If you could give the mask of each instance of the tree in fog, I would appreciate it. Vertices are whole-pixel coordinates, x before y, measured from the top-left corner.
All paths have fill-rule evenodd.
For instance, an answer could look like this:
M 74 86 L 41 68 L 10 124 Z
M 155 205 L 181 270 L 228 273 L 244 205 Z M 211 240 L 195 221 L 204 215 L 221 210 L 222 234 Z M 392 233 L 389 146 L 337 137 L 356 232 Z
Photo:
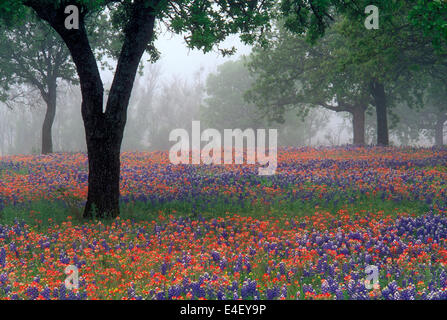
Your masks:
M 444 126 L 447 121 L 447 92 L 445 85 L 447 82 L 447 58 L 442 59 L 438 59 L 430 64 L 430 69 L 424 74 L 428 77 L 427 85 L 425 89 L 425 98 L 429 107 L 427 111 L 429 117 L 434 120 L 434 125 L 426 127 L 427 130 L 434 132 L 435 145 L 440 146 L 444 145 Z M 440 45 L 439 48 L 444 48 L 444 56 L 447 56 L 447 47 Z
M 434 125 L 430 126 L 429 124 L 426 129 L 434 131 L 434 138 L 436 146 L 444 146 L 444 126 L 447 121 L 447 91 L 443 90 L 446 88 L 442 85 L 438 84 L 431 88 L 431 96 L 429 93 L 428 101 L 429 107 L 426 112 L 430 118 L 434 120 Z
M 36 133 L 42 130 L 42 123 L 44 118 L 42 114 L 42 101 L 40 93 L 34 88 L 30 86 L 24 85 L 19 87 L 14 87 L 7 91 L 8 100 L 0 101 L 0 110 L 3 114 L 0 118 L 0 126 L 2 133 L 1 152 L 5 154 L 19 154 L 40 153 L 41 147 L 41 138 Z
M 54 30 L 37 19 L 33 19 L 14 29 L 7 29 L 0 26 L 0 78 L 5 100 L 14 99 L 16 90 L 23 90 L 19 87 L 25 85 L 35 88 L 40 94 L 46 105 L 46 112 L 41 131 L 41 151 L 44 155 L 53 152 L 52 129 L 56 113 L 58 80 L 62 80 L 73 83 L 77 82 L 75 69 L 70 59 L 69 51 Z
M 351 115 L 353 124 L 353 144 L 361 145 L 365 143 L 365 112 L 372 101 L 366 92 L 367 83 L 363 74 L 359 74 L 355 66 L 341 66 L 338 59 L 339 49 L 343 44 L 343 38 L 332 30 L 312 46 L 303 36 L 295 35 L 281 26 L 275 33 L 270 34 L 269 38 L 270 42 L 268 47 L 257 47 L 252 54 L 248 65 L 252 74 L 256 79 L 247 94 L 247 99 L 259 106 L 268 118 L 283 122 L 287 110 L 294 109 L 304 118 L 313 107 L 320 107 L 337 112 L 346 112 Z
M 363 24 L 365 19 L 352 19 L 352 14 L 348 16 L 349 10 L 345 9 L 344 14 L 334 15 L 334 20 L 326 26 L 326 33 L 312 45 L 305 41 L 308 35 L 295 37 L 281 27 L 271 36 L 270 46 L 258 48 L 250 65 L 254 74 L 258 74 L 258 79 L 248 97 L 262 106 L 274 116 L 280 116 L 286 108 L 295 105 L 305 112 L 310 105 L 319 105 L 335 111 L 348 112 L 352 114 L 354 133 L 354 144 L 364 144 L 365 112 L 371 105 L 376 111 L 377 145 L 389 145 L 389 109 L 402 100 L 409 100 L 410 105 L 415 96 L 413 92 L 419 90 L 421 69 L 425 69 L 445 59 L 445 45 L 433 45 L 431 37 L 424 37 L 423 31 L 410 23 L 409 16 L 413 8 L 412 4 L 399 2 L 382 8 L 382 17 L 379 30 L 366 30 Z M 288 27 L 287 19 L 281 23 Z
M 134 93 L 129 104 L 129 115 L 128 124 L 125 130 L 123 142 L 123 150 L 143 150 L 158 151 L 167 150 L 173 145 L 169 140 L 169 134 L 173 129 L 180 128 L 190 130 L 192 121 L 199 120 L 199 115 L 200 105 L 202 104 L 204 91 L 201 79 L 201 71 L 197 72 L 193 79 L 185 79 L 179 76 L 175 76 L 170 79 L 160 80 L 161 71 L 158 65 L 151 65 L 148 72 L 145 73 L 145 77 L 137 79 L 134 89 Z
M 0 135 L 3 139 L 0 140 L 0 152 L 3 154 L 41 154 L 41 137 L 38 133 L 42 127 L 46 112 L 46 106 L 42 99 L 38 90 L 31 89 L 23 93 L 13 101 L 9 100 L 4 103 L 0 103 Z M 79 106 L 81 101 L 80 88 L 63 81 L 58 84 L 57 105 L 62 107 L 58 108 L 54 121 L 53 128 L 53 152 L 73 152 L 86 151 L 85 142 L 85 136 Z M 27 89 L 23 85 L 20 89 Z
M 192 120 L 200 120 L 200 107 L 203 101 L 203 94 L 204 94 L 201 71 L 200 69 L 191 80 L 183 79 L 178 76 L 173 77 L 171 81 L 166 81 L 161 86 L 159 94 L 156 99 L 150 118 L 151 128 L 149 136 L 150 150 L 167 150 L 172 144 L 169 140 L 169 133 L 176 128 L 182 128 L 188 131 L 191 131 Z
M 217 72 L 209 75 L 206 81 L 206 92 L 207 96 L 201 109 L 201 120 L 208 127 L 220 130 L 231 128 L 239 128 L 243 130 L 250 128 L 255 129 L 265 127 L 265 123 L 260 111 L 255 105 L 244 100 L 244 95 L 253 83 L 253 79 L 244 64 L 245 59 L 243 58 L 236 61 L 230 61 L 218 66 Z
M 355 65 L 358 73 L 364 75 L 369 84 L 369 94 L 376 112 L 377 134 L 377 144 L 382 145 L 389 145 L 389 118 L 390 110 L 395 105 L 405 100 L 410 104 L 414 104 L 414 97 L 421 86 L 421 74 L 433 65 L 445 60 L 446 56 L 439 49 L 445 52 L 445 46 L 434 46 L 431 38 L 425 37 L 423 31 L 414 26 L 409 20 L 409 16 L 413 8 L 410 3 L 399 2 L 382 9 L 379 30 L 363 30 L 349 19 L 345 18 L 340 25 L 339 32 L 346 40 L 340 55 L 341 65 Z M 398 118 L 399 114 L 394 113 Z
M 145 71 L 143 76 L 137 78 L 129 104 L 129 112 L 128 123 L 125 128 L 122 149 L 127 151 L 146 150 L 149 148 L 152 133 L 157 124 L 153 122 L 154 118 L 155 106 L 158 92 L 160 89 L 160 83 L 161 69 L 158 64 L 151 64 Z
M 59 108 L 55 120 L 53 132 L 54 147 L 55 151 L 68 152 L 85 152 L 86 150 L 84 129 L 82 123 L 82 118 L 79 110 L 79 106 L 81 102 L 81 94 L 79 86 L 70 85 L 67 83 L 61 83 L 60 87 L 60 91 L 58 94 L 58 104 L 63 106 L 63 108 Z
M 29 87 L 38 91 L 46 106 L 46 111 L 41 130 L 41 150 L 43 154 L 53 153 L 53 142 L 52 131 L 57 108 L 58 87 L 63 81 L 69 84 L 78 84 L 78 80 L 75 65 L 65 44 L 57 33 L 48 25 L 31 13 L 26 23 L 12 27 L 0 26 L 0 80 L 0 88 L 2 92 L 3 100 L 11 106 L 19 107 L 28 99 L 34 98 L 26 95 L 27 89 L 22 87 Z M 97 15 L 93 24 L 89 23 L 88 28 L 93 49 L 98 49 L 107 45 L 112 46 L 107 37 L 111 35 L 107 31 L 108 23 L 106 17 Z M 95 50 L 98 60 L 102 58 L 102 50 Z
M 274 128 L 278 129 L 278 144 L 295 146 L 309 144 L 316 133 L 324 128 L 328 120 L 327 115 L 316 110 L 312 110 L 307 114 L 305 122 L 302 118 L 295 110 L 286 110 L 283 119 L 276 119 L 269 118 L 253 103 L 246 100 L 244 96 L 254 83 L 255 79 L 251 74 L 246 64 L 248 61 L 245 56 L 236 61 L 229 61 L 219 66 L 216 72 L 209 75 L 206 82 L 206 97 L 203 104 L 200 117 L 202 122 L 208 127 L 221 130 L 235 128 L 244 129 Z
M 373 3 L 379 8 L 380 24 L 379 30 L 366 30 L 364 26 L 366 16 L 363 9 L 372 4 L 370 0 L 344 1 L 328 1 L 324 0 L 302 1 L 296 1 L 284 0 L 279 7 L 286 29 L 298 34 L 305 34 L 307 39 L 314 42 L 323 36 L 328 28 L 333 24 L 335 17 L 342 15 L 346 17 L 345 31 L 344 36 L 350 40 L 344 65 L 355 64 L 360 71 L 370 76 L 369 89 L 377 115 L 377 144 L 382 145 L 388 145 L 389 141 L 388 132 L 388 111 L 393 102 L 390 98 L 393 94 L 393 86 L 396 81 L 403 80 L 401 76 L 411 69 L 412 65 L 418 64 L 423 65 L 432 64 L 434 55 L 445 55 L 445 48 L 447 40 L 447 26 L 444 21 L 447 14 L 447 2 L 443 1 L 415 0 L 378 0 Z M 429 55 L 429 59 L 423 59 Z
M 410 106 L 406 103 L 401 103 L 397 108 L 399 116 L 398 121 L 392 131 L 393 133 L 402 144 L 408 144 L 412 142 L 416 142 L 423 137 L 433 141 L 435 146 L 440 146 L 444 145 L 444 125 L 447 120 L 447 93 L 443 89 L 443 83 L 435 79 L 428 79 L 421 98 L 421 106 Z

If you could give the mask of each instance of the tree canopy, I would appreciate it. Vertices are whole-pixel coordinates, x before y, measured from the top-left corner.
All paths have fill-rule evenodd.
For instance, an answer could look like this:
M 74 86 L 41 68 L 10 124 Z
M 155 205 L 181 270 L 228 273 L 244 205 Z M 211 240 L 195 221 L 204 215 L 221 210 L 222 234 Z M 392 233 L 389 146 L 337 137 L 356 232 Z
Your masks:
M 417 91 L 421 92 L 421 73 L 436 72 L 446 61 L 446 46 L 442 44 L 433 46 L 432 38 L 425 36 L 423 31 L 411 22 L 409 13 L 414 9 L 412 5 L 396 1 L 380 8 L 384 17 L 378 30 L 366 30 L 359 15 L 353 19 L 354 12 L 347 7 L 332 16 L 334 20 L 326 27 L 325 34 L 313 44 L 307 42 L 308 35 L 293 35 L 287 19 L 278 21 L 278 28 L 267 35 L 268 47 L 259 46 L 255 49 L 249 64 L 253 74 L 257 76 L 256 80 L 247 97 L 258 104 L 264 111 L 267 117 L 281 120 L 284 113 L 288 108 L 298 108 L 299 112 L 304 116 L 309 106 L 318 105 L 336 111 L 347 111 L 364 123 L 364 116 L 359 115 L 371 105 L 377 110 L 378 144 L 388 144 L 388 114 L 395 101 L 404 99 L 411 105 L 419 103 Z M 354 139 L 358 143 L 364 143 L 361 125 Z

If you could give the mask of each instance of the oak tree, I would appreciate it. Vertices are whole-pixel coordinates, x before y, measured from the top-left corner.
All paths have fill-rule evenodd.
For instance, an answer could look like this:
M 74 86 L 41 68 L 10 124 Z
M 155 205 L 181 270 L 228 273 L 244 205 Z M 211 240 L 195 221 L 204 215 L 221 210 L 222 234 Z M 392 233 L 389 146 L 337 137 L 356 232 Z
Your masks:
M 120 162 L 120 150 L 127 117 L 127 110 L 133 85 L 141 58 L 146 51 L 154 52 L 154 40 L 156 36 L 156 21 L 162 22 L 173 32 L 183 35 L 188 46 L 208 52 L 220 43 L 230 34 L 240 33 L 243 41 L 249 43 L 258 38 L 262 27 L 268 26 L 270 19 L 270 10 L 276 2 L 271 0 L 253 1 L 238 0 L 226 1 L 180 0 L 174 1 L 160 0 L 7 0 L 1 2 L 0 15 L 7 24 L 26 22 L 29 17 L 28 8 L 32 9 L 40 19 L 46 21 L 60 36 L 69 50 L 78 74 L 82 95 L 82 104 L 81 109 L 85 129 L 89 164 L 88 195 L 84 216 L 89 217 L 95 212 L 101 217 L 107 216 L 114 217 L 119 214 Z M 107 11 L 111 16 L 114 26 L 119 34 L 122 45 L 117 51 L 118 60 L 113 81 L 106 101 L 104 104 L 104 88 L 98 66 L 86 28 L 86 19 L 92 14 Z M 78 28 L 67 28 L 65 8 L 70 5 L 75 5 L 79 10 Z M 219 49 L 225 54 L 233 52 L 231 49 Z

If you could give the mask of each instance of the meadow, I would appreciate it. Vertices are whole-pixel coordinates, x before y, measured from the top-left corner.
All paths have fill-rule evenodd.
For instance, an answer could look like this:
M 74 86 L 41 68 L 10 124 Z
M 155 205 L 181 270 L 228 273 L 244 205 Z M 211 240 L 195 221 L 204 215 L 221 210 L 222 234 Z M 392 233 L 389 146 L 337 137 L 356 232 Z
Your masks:
M 82 220 L 82 209 L 87 193 L 87 159 L 85 154 L 55 154 L 47 156 L 9 156 L 0 158 L 0 299 L 447 299 L 447 148 L 346 147 L 331 148 L 283 148 L 278 150 L 278 168 L 274 176 L 258 176 L 257 165 L 171 165 L 166 152 L 122 153 L 121 188 L 121 216 L 113 220 Z M 64 269 L 69 265 L 79 267 L 80 290 L 66 290 Z M 378 283 L 369 290 L 365 269 L 370 265 L 378 267 Z

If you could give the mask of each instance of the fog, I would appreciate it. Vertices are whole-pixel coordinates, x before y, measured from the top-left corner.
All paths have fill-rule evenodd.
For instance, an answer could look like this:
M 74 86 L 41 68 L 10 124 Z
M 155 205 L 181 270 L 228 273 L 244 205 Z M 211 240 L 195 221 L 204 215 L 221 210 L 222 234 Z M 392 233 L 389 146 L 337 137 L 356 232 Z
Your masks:
M 232 100 L 233 105 L 225 109 L 219 109 L 220 115 L 212 120 L 207 115 L 213 107 L 210 90 L 207 86 L 210 76 L 219 74 L 219 68 L 229 61 L 236 64 L 251 54 L 252 47 L 242 44 L 237 36 L 229 37 L 222 46 L 228 48 L 237 47 L 236 53 L 226 58 L 216 51 L 205 54 L 198 50 L 187 49 L 183 39 L 179 36 L 163 31 L 156 42 L 156 46 L 161 54 L 161 58 L 153 65 L 145 55 L 143 72 L 136 79 L 128 111 L 128 118 L 122 147 L 123 151 L 143 151 L 168 150 L 173 143 L 168 140 L 170 130 L 178 128 L 189 129 L 193 120 L 201 120 L 203 128 L 212 127 L 220 129 L 229 129 L 257 127 L 278 129 L 279 146 L 333 146 L 353 143 L 351 116 L 321 108 L 313 108 L 304 119 L 293 110 L 287 110 L 284 123 L 266 121 L 259 115 L 255 105 L 250 106 L 244 101 L 243 92 Z M 13 89 L 21 93 L 20 97 L 0 104 L 0 155 L 17 154 L 39 154 L 41 150 L 41 133 L 46 107 L 44 102 L 34 88 L 22 85 Z M 52 132 L 54 152 L 86 152 L 85 135 L 80 111 L 81 101 L 80 87 L 58 80 L 57 110 Z M 421 115 L 404 106 L 407 117 L 390 126 L 391 144 L 399 145 L 431 146 L 434 142 L 434 133 L 424 128 L 406 135 L 405 130 L 410 122 Z M 366 144 L 374 144 L 376 137 L 374 116 L 370 111 L 366 116 Z M 110 87 L 114 72 L 102 69 L 101 73 L 106 89 Z M 240 123 L 240 118 L 257 119 L 252 123 Z M 231 115 L 237 110 L 243 113 L 232 120 Z M 239 68 L 245 67 L 240 63 Z

